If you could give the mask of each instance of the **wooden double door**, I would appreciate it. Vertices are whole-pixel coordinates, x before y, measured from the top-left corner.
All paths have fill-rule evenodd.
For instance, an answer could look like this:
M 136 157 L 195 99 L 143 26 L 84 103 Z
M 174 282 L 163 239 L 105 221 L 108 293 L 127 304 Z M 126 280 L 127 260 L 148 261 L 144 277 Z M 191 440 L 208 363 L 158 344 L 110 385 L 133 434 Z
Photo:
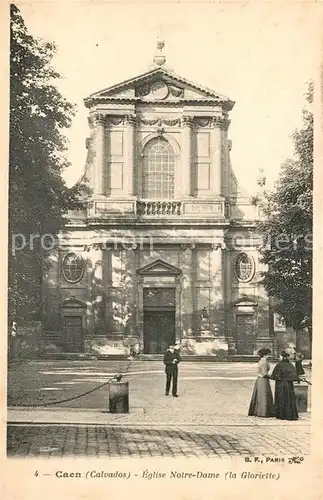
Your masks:
M 253 355 L 256 342 L 255 323 L 253 314 L 236 314 L 236 348 L 237 354 L 244 355 Z
M 144 352 L 148 354 L 161 354 L 165 352 L 169 344 L 175 342 L 175 311 L 165 310 L 160 310 L 156 311 L 144 311 Z
M 63 347 L 65 352 L 78 353 L 83 352 L 83 327 L 82 316 L 70 315 L 72 316 L 63 316 Z
M 160 354 L 165 352 L 169 344 L 175 342 L 175 315 L 176 305 L 175 288 L 162 287 L 150 288 L 144 288 L 143 295 L 143 312 L 144 334 L 144 352 L 148 354 Z

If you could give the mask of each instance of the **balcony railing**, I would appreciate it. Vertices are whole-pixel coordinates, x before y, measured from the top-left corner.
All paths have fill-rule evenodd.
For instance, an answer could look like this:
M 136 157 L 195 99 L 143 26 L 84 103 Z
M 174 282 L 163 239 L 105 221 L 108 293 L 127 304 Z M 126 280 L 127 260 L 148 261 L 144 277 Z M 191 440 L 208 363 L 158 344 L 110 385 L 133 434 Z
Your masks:
M 137 214 L 143 216 L 178 216 L 182 215 L 182 201 L 161 201 L 145 200 L 141 200 L 137 202 Z
M 120 200 L 107 198 L 105 201 L 98 200 L 88 205 L 88 218 L 93 219 L 116 218 L 121 217 L 122 219 L 139 217 L 143 219 L 148 218 L 175 218 L 206 219 L 212 219 L 230 217 L 229 206 L 225 206 L 225 202 L 220 200 L 200 199 L 194 198 L 181 200 L 156 200 L 148 199 L 130 200 L 124 199 Z

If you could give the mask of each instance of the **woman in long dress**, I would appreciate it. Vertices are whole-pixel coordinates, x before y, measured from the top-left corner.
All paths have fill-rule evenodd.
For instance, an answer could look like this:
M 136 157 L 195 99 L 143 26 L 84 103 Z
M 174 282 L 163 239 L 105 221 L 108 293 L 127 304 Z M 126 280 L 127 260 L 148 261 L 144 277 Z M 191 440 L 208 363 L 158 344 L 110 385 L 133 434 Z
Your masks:
M 290 361 L 290 356 L 285 350 L 281 354 L 282 359 L 275 367 L 272 373 L 271 378 L 276 381 L 275 384 L 275 414 L 276 418 L 284 420 L 298 420 L 298 415 L 294 387 L 294 381 L 299 381 L 299 377 L 294 366 Z
M 268 373 L 271 368 L 267 359 L 271 351 L 269 348 L 263 348 L 258 351 L 258 355 L 260 356 L 260 360 L 258 364 L 258 376 L 255 383 L 251 400 L 248 413 L 249 416 L 267 417 L 271 417 L 275 416 L 275 411 L 272 393 Z

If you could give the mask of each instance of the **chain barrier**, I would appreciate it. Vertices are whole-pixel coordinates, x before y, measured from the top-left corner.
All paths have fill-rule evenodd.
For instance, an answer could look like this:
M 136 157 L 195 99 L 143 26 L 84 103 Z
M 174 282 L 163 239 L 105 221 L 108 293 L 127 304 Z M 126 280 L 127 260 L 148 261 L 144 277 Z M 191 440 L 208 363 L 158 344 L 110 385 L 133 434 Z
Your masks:
M 118 382 L 127 374 L 130 366 L 130 362 L 129 362 L 125 371 L 124 371 L 118 375 L 115 375 L 109 379 L 105 382 L 81 394 L 68 398 L 63 399 L 61 400 L 53 401 L 45 403 L 23 404 L 21 405 L 24 407 L 39 407 L 52 406 L 57 404 L 61 404 L 67 402 L 79 399 L 96 391 L 100 389 L 108 384 L 114 380 Z M 21 396 L 20 400 L 24 398 L 26 396 Z
M 312 385 L 312 382 L 308 381 L 305 377 L 303 377 L 299 379 L 301 380 L 299 381 L 307 383 L 308 385 Z

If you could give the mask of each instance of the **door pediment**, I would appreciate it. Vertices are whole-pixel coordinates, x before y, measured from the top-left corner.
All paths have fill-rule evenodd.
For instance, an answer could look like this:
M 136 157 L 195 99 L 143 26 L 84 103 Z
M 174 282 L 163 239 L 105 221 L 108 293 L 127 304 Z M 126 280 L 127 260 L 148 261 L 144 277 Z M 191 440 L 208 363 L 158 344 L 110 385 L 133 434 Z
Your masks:
M 160 259 L 159 259 L 137 270 L 137 274 L 144 276 L 177 276 L 181 274 L 181 270 L 178 268 Z
M 61 308 L 86 308 L 86 304 L 82 301 L 78 299 L 74 296 L 71 296 L 71 297 L 63 301 L 60 305 Z

